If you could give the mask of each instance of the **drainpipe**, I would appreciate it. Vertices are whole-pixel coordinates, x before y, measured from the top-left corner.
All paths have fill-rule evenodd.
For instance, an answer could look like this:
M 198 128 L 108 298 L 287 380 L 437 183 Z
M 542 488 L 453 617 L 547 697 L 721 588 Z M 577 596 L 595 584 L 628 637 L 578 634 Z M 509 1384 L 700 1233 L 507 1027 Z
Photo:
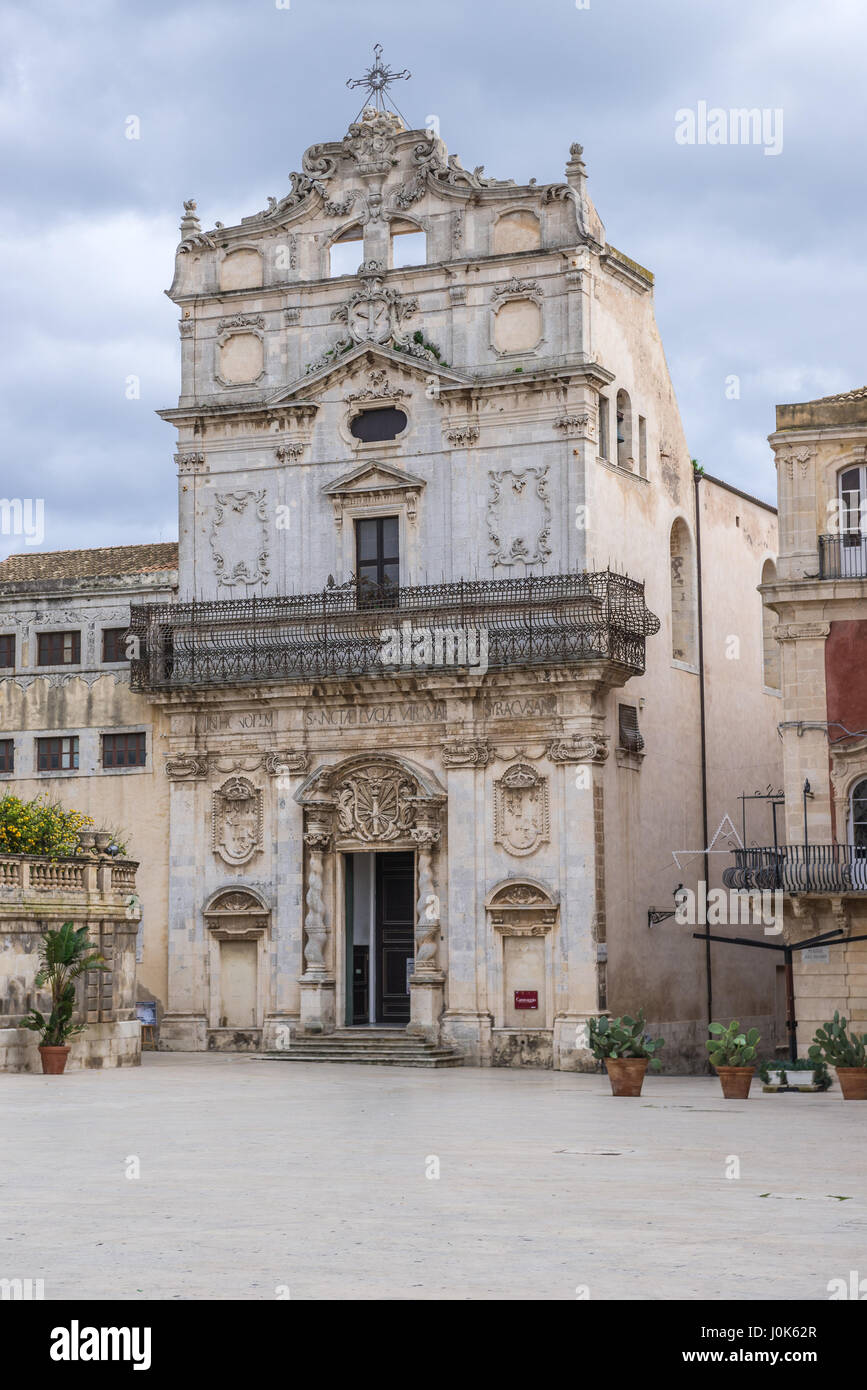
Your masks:
M 705 668 L 704 662 L 701 529 L 700 514 L 700 484 L 703 474 L 694 467 L 693 479 L 694 483 L 697 589 L 698 647 L 700 711 L 700 741 L 701 787 L 705 885 L 709 888 L 709 844 L 707 778 L 706 723 Z M 713 1020 L 713 997 L 710 929 L 706 921 L 705 934 L 706 1005 L 708 1024 Z

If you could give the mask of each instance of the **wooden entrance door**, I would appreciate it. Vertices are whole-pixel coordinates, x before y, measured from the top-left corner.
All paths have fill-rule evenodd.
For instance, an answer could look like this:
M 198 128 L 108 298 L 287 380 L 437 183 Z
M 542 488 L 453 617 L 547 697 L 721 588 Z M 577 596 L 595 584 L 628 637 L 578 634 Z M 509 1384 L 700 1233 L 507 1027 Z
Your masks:
M 377 1021 L 383 1023 L 407 1023 L 410 1017 L 409 977 L 414 964 L 414 854 L 410 853 L 376 853 L 375 924 L 375 938 L 378 955 L 377 986 Z

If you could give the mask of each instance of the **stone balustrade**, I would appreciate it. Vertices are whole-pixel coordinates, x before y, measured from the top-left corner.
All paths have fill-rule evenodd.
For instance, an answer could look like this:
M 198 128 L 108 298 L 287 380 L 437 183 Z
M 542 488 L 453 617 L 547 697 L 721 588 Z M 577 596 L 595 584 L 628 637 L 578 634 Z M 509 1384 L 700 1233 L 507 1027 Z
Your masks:
M 67 1068 L 137 1065 L 140 1060 L 140 1026 L 136 1018 L 136 976 L 135 945 L 140 913 L 135 887 L 137 862 L 103 856 L 51 859 L 29 855 L 1 855 L 0 860 L 0 1070 L 39 1071 L 38 1034 L 16 1026 L 33 1006 L 47 1013 L 48 996 L 35 988 L 41 934 L 71 920 L 76 927 L 87 925 L 91 942 L 107 963 L 108 970 L 89 972 L 80 980 L 76 1021 L 88 1022 L 87 1030 L 73 1038 Z

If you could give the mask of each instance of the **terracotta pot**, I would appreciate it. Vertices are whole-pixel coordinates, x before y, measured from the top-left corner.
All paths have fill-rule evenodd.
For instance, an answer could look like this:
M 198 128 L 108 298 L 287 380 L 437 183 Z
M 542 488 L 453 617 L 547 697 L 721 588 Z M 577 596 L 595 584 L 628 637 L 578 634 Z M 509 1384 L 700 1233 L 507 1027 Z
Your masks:
M 844 1100 L 867 1100 L 867 1067 L 837 1067 L 836 1070 Z
M 69 1044 L 64 1046 L 40 1046 L 38 1050 L 41 1057 L 43 1074 L 58 1075 L 64 1072 L 70 1048 Z
M 614 1096 L 624 1096 L 637 1097 L 641 1095 L 643 1081 L 648 1065 L 648 1058 L 604 1058 Z
M 745 1099 L 749 1098 L 750 1085 L 755 1071 L 755 1067 L 717 1066 L 715 1069 L 720 1079 L 724 1098 L 729 1099 Z

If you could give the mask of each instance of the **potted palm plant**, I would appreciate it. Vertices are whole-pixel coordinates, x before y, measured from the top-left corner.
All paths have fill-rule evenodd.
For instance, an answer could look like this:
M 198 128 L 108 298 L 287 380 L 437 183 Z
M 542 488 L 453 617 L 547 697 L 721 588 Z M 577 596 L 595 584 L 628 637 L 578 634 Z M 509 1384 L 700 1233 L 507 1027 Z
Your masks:
M 847 1019 L 835 1011 L 833 1019 L 817 1029 L 812 1045 L 808 1049 L 809 1058 L 815 1062 L 824 1062 L 835 1067 L 840 1084 L 844 1100 L 867 1100 L 867 1035 L 847 1031 Z
M 653 1039 L 645 1031 L 645 1017 L 643 1008 L 636 1017 L 609 1018 L 605 1016 L 589 1020 L 588 1044 L 594 1056 L 605 1063 L 614 1096 L 640 1096 L 647 1067 L 658 1071 L 662 1064 L 654 1054 L 664 1046 L 664 1038 Z
M 760 1033 L 754 1028 L 742 1033 L 738 1020 L 732 1020 L 727 1027 L 715 1021 L 708 1024 L 711 1037 L 706 1044 L 710 1054 L 710 1061 L 715 1068 L 720 1079 L 723 1094 L 725 1099 L 748 1099 L 752 1077 L 755 1071 L 754 1063 L 757 1053 L 756 1046 L 760 1040 Z
M 49 930 L 43 934 L 40 949 L 40 968 L 35 980 L 36 989 L 49 988 L 51 1000 L 51 1010 L 47 1018 L 35 1007 L 18 1025 L 41 1034 L 40 1052 L 43 1073 L 54 1075 L 63 1074 L 70 1049 L 67 1039 L 84 1031 L 88 1024 L 71 1022 L 75 1004 L 76 981 L 85 971 L 107 969 L 104 958 L 93 950 L 86 925 L 76 929 L 72 922 L 67 922 L 57 931 Z

